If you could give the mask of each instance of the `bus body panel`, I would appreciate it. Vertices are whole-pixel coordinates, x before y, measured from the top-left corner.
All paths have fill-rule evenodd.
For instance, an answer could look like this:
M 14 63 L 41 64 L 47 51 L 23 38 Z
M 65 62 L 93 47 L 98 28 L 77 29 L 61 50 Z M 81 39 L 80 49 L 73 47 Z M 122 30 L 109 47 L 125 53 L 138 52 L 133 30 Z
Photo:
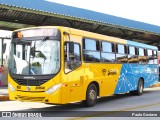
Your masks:
M 158 67 L 157 69 L 156 65 L 152 65 L 138 64 L 123 64 L 122 67 L 118 82 L 118 83 L 115 90 L 114 94 L 116 94 L 126 92 L 133 91 L 137 89 L 138 82 L 141 77 L 144 81 L 144 87 L 146 88 L 158 82 L 157 79 L 158 81 Z
M 86 78 L 88 82 L 87 81 L 87 88 L 88 86 L 92 81 L 96 81 L 99 85 L 99 96 L 105 96 L 112 95 L 114 93 L 116 85 L 117 85 L 119 76 L 120 74 L 121 66 L 123 65 L 110 64 L 90 63 L 84 63 L 86 64 L 85 71 L 85 78 Z

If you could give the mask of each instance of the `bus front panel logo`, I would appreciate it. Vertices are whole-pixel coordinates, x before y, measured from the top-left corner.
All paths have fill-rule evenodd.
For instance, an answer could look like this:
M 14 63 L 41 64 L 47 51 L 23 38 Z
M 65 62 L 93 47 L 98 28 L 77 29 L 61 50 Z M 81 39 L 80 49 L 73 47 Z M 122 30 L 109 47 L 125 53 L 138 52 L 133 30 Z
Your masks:
M 30 86 L 27 86 L 26 89 L 28 91 L 30 91 Z

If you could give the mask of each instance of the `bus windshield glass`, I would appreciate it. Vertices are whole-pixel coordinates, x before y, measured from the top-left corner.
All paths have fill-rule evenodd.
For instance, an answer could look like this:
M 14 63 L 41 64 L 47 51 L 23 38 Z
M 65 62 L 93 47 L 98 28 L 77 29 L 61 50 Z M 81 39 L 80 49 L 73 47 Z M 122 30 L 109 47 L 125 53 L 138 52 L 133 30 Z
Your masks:
M 9 72 L 12 74 L 31 75 L 40 75 L 55 74 L 59 71 L 60 67 L 60 42 L 59 40 L 55 40 L 47 39 L 47 36 L 46 39 L 39 40 L 39 38 L 37 41 L 36 36 L 34 41 L 34 39 L 30 40 L 20 40 L 15 42 L 15 41 L 11 43 L 11 51 L 9 61 Z

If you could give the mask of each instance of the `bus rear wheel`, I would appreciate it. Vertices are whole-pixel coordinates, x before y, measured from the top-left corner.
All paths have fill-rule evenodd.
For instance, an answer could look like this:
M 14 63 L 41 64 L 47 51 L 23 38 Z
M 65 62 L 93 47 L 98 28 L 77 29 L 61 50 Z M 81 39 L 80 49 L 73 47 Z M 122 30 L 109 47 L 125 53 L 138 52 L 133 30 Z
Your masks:
M 130 94 L 133 95 L 142 95 L 143 94 L 144 84 L 143 80 L 141 78 L 138 83 L 137 90 L 133 91 L 130 91 Z
M 83 103 L 86 107 L 90 107 L 95 105 L 97 101 L 97 96 L 98 92 L 97 94 L 97 88 L 95 84 L 91 83 L 88 88 L 87 91 L 86 96 L 86 100 L 83 101 Z

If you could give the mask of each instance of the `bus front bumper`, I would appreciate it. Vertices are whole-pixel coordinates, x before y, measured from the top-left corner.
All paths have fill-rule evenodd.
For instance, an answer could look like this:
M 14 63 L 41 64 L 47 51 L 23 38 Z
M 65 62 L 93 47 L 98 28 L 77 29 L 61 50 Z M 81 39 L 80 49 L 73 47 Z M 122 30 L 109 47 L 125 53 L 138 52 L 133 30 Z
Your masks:
M 44 90 L 43 92 L 38 91 L 40 92 L 32 91 L 27 92 L 29 91 L 14 91 L 14 92 L 10 90 L 9 91 L 9 96 L 10 100 L 16 100 L 30 102 L 38 102 L 49 103 L 58 104 L 62 104 L 61 95 L 61 89 L 57 90 L 56 92 L 51 94 L 47 94 Z

